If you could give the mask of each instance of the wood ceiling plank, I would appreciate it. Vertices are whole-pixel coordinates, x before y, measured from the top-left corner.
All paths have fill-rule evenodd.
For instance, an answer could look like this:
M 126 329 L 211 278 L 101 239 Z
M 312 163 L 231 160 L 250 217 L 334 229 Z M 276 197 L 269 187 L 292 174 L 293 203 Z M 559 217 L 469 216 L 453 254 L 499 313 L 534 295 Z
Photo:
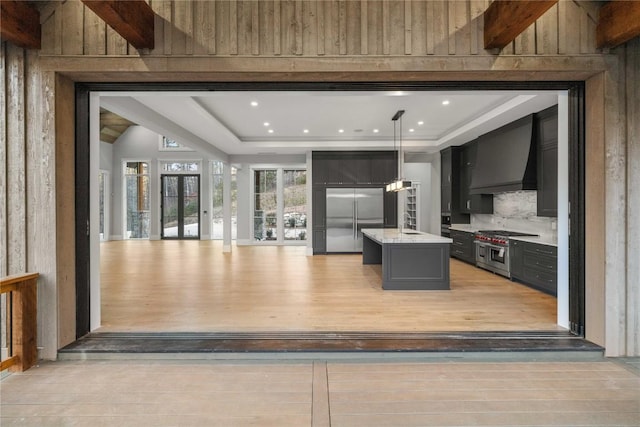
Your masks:
M 612 48 L 624 43 L 640 35 L 640 1 L 631 1 L 613 0 L 601 6 L 598 22 L 596 29 L 596 42 L 598 48 Z
M 85 5 L 94 12 L 133 46 L 138 49 L 154 49 L 154 13 L 150 6 L 143 0 L 81 0 Z
M 19 47 L 27 49 L 41 49 L 41 35 L 40 14 L 38 10 L 28 2 L 22 1 L 4 0 L 0 2 L 0 37 L 4 40 L 8 41 Z
M 521 33 L 532 24 L 550 8 L 558 2 L 558 0 L 496 0 L 490 4 L 484 14 L 484 45 L 485 49 L 503 48 L 514 40 Z

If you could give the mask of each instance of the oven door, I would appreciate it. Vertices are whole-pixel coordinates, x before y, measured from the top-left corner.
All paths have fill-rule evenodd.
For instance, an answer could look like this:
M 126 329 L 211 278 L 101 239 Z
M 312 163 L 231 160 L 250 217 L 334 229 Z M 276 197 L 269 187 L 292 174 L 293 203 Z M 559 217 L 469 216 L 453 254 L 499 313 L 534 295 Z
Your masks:
M 508 248 L 500 246 L 496 246 L 485 242 L 476 241 L 476 264 L 478 267 L 486 269 L 506 277 L 510 277 L 509 268 L 509 261 Z
M 491 245 L 488 249 L 489 249 L 489 263 L 499 268 L 506 270 L 508 270 L 508 249 L 504 247 Z

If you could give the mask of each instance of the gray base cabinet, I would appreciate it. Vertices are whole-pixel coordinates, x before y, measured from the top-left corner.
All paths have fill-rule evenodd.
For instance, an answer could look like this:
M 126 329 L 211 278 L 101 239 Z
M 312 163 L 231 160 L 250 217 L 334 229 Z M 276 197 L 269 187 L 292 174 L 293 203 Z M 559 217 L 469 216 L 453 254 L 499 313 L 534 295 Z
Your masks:
M 511 279 L 525 284 L 549 294 L 557 296 L 557 248 L 553 246 L 515 240 L 510 240 L 510 265 Z
M 475 246 L 474 241 L 475 237 L 474 233 L 457 230 L 451 230 L 450 232 L 453 243 L 451 247 L 451 256 L 461 260 L 475 265 Z
M 382 286 L 384 290 L 450 290 L 449 243 L 387 243 L 381 244 L 371 239 L 365 234 L 363 242 L 363 264 L 382 264 L 382 273 L 383 277 Z

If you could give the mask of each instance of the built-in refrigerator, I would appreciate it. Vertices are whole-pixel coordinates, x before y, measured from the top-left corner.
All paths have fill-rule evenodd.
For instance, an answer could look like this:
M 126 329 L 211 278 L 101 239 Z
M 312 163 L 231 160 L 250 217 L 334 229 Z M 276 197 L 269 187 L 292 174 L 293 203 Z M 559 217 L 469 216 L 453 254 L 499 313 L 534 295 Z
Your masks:
M 327 252 L 362 252 L 362 236 L 361 229 L 366 228 L 383 228 L 384 223 L 383 194 L 383 188 L 327 188 L 326 193 L 326 234 L 327 238 L 326 247 Z

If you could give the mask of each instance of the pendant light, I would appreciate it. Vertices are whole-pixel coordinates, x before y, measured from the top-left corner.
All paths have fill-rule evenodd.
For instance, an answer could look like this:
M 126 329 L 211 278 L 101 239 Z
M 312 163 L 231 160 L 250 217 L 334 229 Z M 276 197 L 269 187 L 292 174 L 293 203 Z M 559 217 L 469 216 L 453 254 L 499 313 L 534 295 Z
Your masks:
M 394 134 L 393 138 L 394 142 L 394 151 L 397 156 L 399 152 L 402 156 L 402 116 L 405 111 L 403 110 L 398 110 L 392 118 L 394 129 Z M 386 192 L 397 192 L 411 187 L 411 181 L 404 180 L 402 172 L 403 161 L 400 161 L 399 171 L 398 178 L 392 182 L 386 185 Z M 399 119 L 400 122 L 399 127 L 400 127 L 399 138 L 399 149 L 400 150 L 396 151 L 396 127 Z

